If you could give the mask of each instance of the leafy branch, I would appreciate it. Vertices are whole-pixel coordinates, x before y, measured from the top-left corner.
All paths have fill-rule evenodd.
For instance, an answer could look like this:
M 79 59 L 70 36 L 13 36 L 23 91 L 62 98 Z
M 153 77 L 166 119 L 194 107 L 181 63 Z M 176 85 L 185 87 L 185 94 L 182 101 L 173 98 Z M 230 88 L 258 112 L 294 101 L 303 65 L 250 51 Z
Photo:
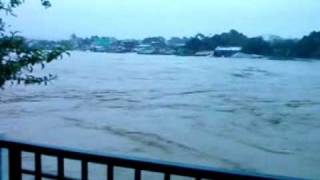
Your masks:
M 30 47 L 24 38 L 18 35 L 18 31 L 6 33 L 6 25 L 3 19 L 0 17 L 0 88 L 4 86 L 7 81 L 16 82 L 18 84 L 22 83 L 27 84 L 33 84 L 35 83 L 40 84 L 42 83 L 47 84 L 47 82 L 56 79 L 57 76 L 49 74 L 48 76 L 38 77 L 33 75 L 34 65 L 41 65 L 42 69 L 44 68 L 46 64 L 58 59 L 62 58 L 64 54 L 70 54 L 61 46 L 57 47 L 52 50 L 47 50 L 34 48 Z M 26 1 L 22 0 L 12 0 L 4 2 L 0 0 L 0 12 L 4 12 L 8 15 L 15 16 L 13 10 L 20 5 Z M 46 0 L 40 0 L 41 4 L 46 8 L 52 7 L 50 1 Z

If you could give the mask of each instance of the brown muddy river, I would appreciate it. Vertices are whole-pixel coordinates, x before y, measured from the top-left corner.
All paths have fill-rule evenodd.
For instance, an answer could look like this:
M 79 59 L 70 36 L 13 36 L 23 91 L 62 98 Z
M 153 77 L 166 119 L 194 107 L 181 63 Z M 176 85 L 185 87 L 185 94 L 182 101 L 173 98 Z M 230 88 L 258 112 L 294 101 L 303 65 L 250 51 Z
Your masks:
M 111 54 L 84 52 L 72 52 L 72 56 L 48 65 L 45 70 L 39 73 L 55 73 L 60 77 L 46 86 L 17 86 L 7 85 L 4 90 L 0 90 L 0 133 L 6 137 L 38 143 L 55 145 L 95 151 L 204 165 L 214 167 L 315 179 L 320 176 L 320 61 L 282 61 L 243 59 L 219 59 L 208 57 L 153 56 L 129 54 Z M 70 173 L 78 172 L 76 168 L 70 169 Z M 92 171 L 100 172 L 98 167 Z

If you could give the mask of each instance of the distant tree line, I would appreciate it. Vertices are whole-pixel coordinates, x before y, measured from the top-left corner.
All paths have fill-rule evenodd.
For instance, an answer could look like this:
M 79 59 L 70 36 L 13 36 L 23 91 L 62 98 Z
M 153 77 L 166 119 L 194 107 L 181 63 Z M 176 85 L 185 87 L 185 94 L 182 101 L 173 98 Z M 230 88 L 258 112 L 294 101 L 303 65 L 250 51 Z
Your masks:
M 257 54 L 269 56 L 279 57 L 283 57 L 314 58 L 320 58 L 320 32 L 313 32 L 306 36 L 301 39 L 283 39 L 279 37 L 270 40 L 266 40 L 262 37 L 256 37 L 250 38 L 239 32 L 235 30 L 231 30 L 230 32 L 211 36 L 206 36 L 202 34 L 198 34 L 188 40 L 185 46 L 187 52 L 193 53 L 199 51 L 204 51 L 213 50 L 219 46 L 239 46 L 243 48 L 242 51 L 249 54 Z
M 320 58 L 320 32 L 313 32 L 300 39 L 284 39 L 278 36 L 272 36 L 267 39 L 261 36 L 257 37 L 249 37 L 235 30 L 232 30 L 226 33 L 217 34 L 212 36 L 206 36 L 200 33 L 192 37 L 182 37 L 184 38 L 174 37 L 168 40 L 160 36 L 150 37 L 140 40 L 120 40 L 110 37 L 105 37 L 93 36 L 86 38 L 77 37 L 75 34 L 71 35 L 69 40 L 55 41 L 47 41 L 43 40 L 31 41 L 32 46 L 36 48 L 51 49 L 62 46 L 67 48 L 69 50 L 89 50 L 100 46 L 108 49 L 107 47 L 115 47 L 122 46 L 127 49 L 132 50 L 140 44 L 149 44 L 163 48 L 170 48 L 176 50 L 176 55 L 193 55 L 197 52 L 202 51 L 213 51 L 216 47 L 221 46 L 229 47 L 234 46 L 242 47 L 242 53 L 255 54 L 273 57 L 282 58 Z

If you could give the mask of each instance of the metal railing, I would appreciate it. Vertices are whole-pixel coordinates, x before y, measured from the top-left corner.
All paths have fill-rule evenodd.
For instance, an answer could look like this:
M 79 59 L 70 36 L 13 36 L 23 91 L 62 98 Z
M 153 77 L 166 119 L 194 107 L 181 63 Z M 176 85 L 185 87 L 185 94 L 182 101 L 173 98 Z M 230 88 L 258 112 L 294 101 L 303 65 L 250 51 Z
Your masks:
M 81 162 L 81 169 L 80 171 L 82 180 L 87 180 L 89 172 L 88 163 L 94 163 L 103 164 L 107 173 L 106 180 L 114 180 L 114 168 L 117 167 L 129 168 L 134 170 L 134 180 L 138 180 L 142 179 L 142 172 L 144 171 L 162 173 L 164 180 L 170 180 L 173 175 L 187 176 L 197 180 L 204 179 L 292 179 L 292 178 L 273 176 L 251 173 L 247 173 L 234 171 L 220 170 L 206 167 L 189 165 L 176 163 L 172 163 L 160 161 L 129 157 L 94 153 L 65 148 L 61 148 L 27 143 L 9 140 L 0 140 L 0 148 L 8 150 L 8 174 L 9 180 L 21 180 L 23 175 L 30 175 L 34 176 L 35 180 L 41 180 L 42 178 L 57 179 L 76 179 L 65 176 L 65 159 L 69 159 L 76 160 Z M 42 156 L 52 156 L 57 158 L 57 173 L 55 174 L 44 173 L 42 165 Z M 34 154 L 34 170 L 26 169 L 22 168 L 22 153 L 26 153 L 24 152 Z M 1 172 L 2 175 L 5 172 Z

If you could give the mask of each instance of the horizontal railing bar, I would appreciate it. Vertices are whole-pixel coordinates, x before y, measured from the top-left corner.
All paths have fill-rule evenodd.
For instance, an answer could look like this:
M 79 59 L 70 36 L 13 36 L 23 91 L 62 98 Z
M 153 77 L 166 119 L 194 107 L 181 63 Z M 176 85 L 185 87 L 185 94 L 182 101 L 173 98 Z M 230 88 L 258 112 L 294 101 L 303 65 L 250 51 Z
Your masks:
M 6 140 L 0 139 L 0 147 L 7 148 L 14 148 L 18 149 L 22 151 L 35 152 L 39 152 L 39 151 L 43 154 L 66 158 L 68 158 L 80 160 L 84 160 L 88 162 L 98 163 L 105 164 L 111 164 L 114 166 L 125 167 L 127 168 L 138 169 L 155 172 L 164 172 L 172 174 L 179 175 L 194 177 L 211 178 L 224 178 L 237 177 L 237 179 L 279 179 L 294 179 L 288 177 L 267 175 L 255 173 L 251 173 L 238 171 L 233 171 L 217 169 L 201 166 L 191 165 L 187 165 L 180 163 L 173 163 L 169 162 L 152 160 L 140 158 L 136 158 L 125 156 L 114 155 L 92 152 L 86 151 L 88 152 L 66 148 L 33 144 L 22 142 Z
M 58 176 L 56 175 L 51 174 L 42 172 L 41 175 L 41 177 L 52 179 L 58 179 Z M 23 169 L 22 172 L 22 174 L 31 175 L 35 176 L 35 172 L 31 170 L 29 170 Z M 77 180 L 79 179 L 75 178 L 65 177 L 64 180 Z

